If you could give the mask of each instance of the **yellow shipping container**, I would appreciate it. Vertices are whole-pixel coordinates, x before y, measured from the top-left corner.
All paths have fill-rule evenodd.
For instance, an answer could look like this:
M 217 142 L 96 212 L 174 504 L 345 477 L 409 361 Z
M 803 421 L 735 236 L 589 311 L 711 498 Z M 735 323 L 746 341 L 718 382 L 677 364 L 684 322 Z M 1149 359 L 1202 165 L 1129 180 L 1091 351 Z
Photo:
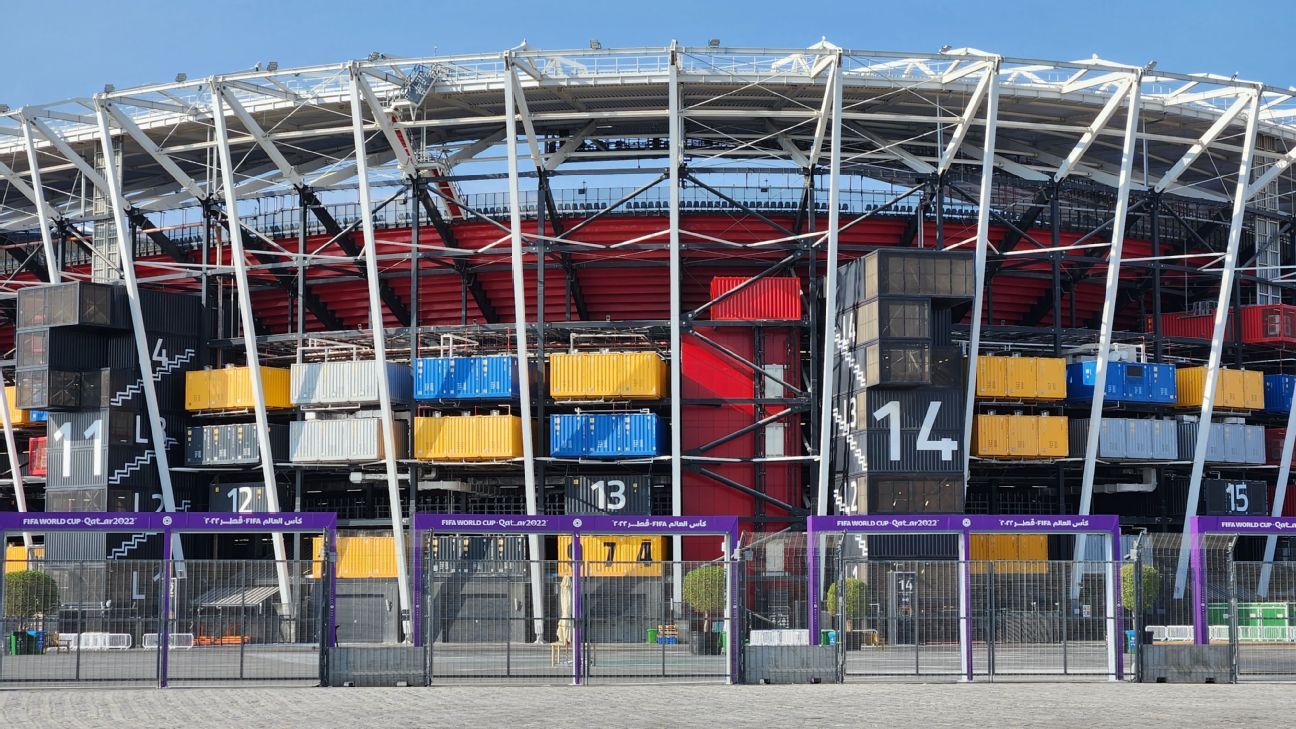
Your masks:
M 1006 375 L 1007 383 L 1007 397 L 1011 399 L 1035 399 L 1037 395 L 1037 369 L 1036 358 L 1026 357 L 1010 357 L 1005 359 L 1007 371 Z
M 1257 372 L 1220 368 L 1215 391 L 1215 408 L 1236 410 L 1259 409 L 1263 408 L 1263 373 Z M 1180 407 L 1200 407 L 1205 390 L 1206 367 L 1201 367 L 1177 368 L 1176 378 L 1177 392 L 1176 405 Z
M 35 569 L 39 565 L 29 564 L 29 559 L 34 562 L 42 560 L 44 556 L 44 546 L 34 546 L 29 550 L 25 545 L 6 545 L 4 574 L 23 571 L 30 569 Z
M 581 539 L 582 561 L 585 566 L 582 577 L 659 577 L 663 575 L 666 537 L 660 536 L 624 535 L 583 535 Z M 557 541 L 559 559 L 558 574 L 563 577 L 572 575 L 572 537 L 559 534 Z
M 1046 400 L 1060 400 L 1066 398 L 1066 364 L 1063 358 L 1034 358 L 1036 363 L 1036 398 Z
M 978 414 L 974 422 L 973 443 L 973 454 L 983 457 L 998 457 L 1008 455 L 1008 415 Z
M 185 407 L 187 411 L 235 410 L 255 408 L 250 371 L 249 367 L 226 367 L 218 369 L 198 370 L 186 372 L 185 389 Z M 290 396 L 290 369 L 271 367 L 260 367 L 265 404 L 268 409 L 286 409 L 292 407 Z
M 1038 418 L 1034 416 L 1008 416 L 1008 456 L 1013 457 L 1037 457 L 1039 453 L 1039 445 Z
M 988 356 L 978 356 L 976 383 L 976 396 L 984 398 L 1001 398 L 1007 396 L 1007 367 L 1006 363 L 1009 358 Z
M 336 576 L 340 579 L 382 578 L 386 579 L 395 578 L 397 574 L 396 558 L 392 536 L 343 536 L 336 539 L 337 550 Z M 323 545 L 324 541 L 322 537 L 312 537 L 312 577 L 317 578 L 321 577 L 321 566 L 323 559 Z
M 1035 418 L 1038 432 L 1038 455 L 1042 457 L 1065 457 L 1069 455 L 1069 427 L 1068 418 L 1064 416 L 1039 416 Z
M 553 398 L 568 400 L 632 399 L 660 399 L 667 395 L 667 368 L 663 359 L 654 352 L 603 352 L 599 353 L 553 353 L 550 358 L 550 393 Z
M 1242 371 L 1244 408 L 1250 410 L 1262 410 L 1264 406 L 1264 374 L 1259 371 Z
M 1026 534 L 973 534 L 970 540 L 971 553 L 970 557 L 973 562 L 970 570 L 973 574 L 985 574 L 989 567 L 987 563 L 994 562 L 994 570 L 996 574 L 1044 574 L 1048 568 L 1047 562 L 1048 552 L 1046 535 Z
M 8 409 L 11 422 L 14 427 L 19 427 L 31 424 L 28 410 L 21 410 L 16 407 L 16 386 L 5 386 L 5 392 L 6 402 Z
M 517 416 L 500 414 L 433 417 L 418 417 L 414 419 L 414 458 L 421 460 L 475 461 L 509 459 L 523 456 L 521 418 Z

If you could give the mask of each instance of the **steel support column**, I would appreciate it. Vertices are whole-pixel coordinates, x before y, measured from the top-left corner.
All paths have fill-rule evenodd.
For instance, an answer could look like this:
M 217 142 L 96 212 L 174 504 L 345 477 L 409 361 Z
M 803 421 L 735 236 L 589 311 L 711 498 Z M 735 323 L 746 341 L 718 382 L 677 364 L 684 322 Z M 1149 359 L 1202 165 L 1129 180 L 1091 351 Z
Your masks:
M 821 516 L 829 514 L 830 456 L 833 433 L 832 408 L 835 394 L 833 372 L 836 356 L 836 301 L 841 182 L 842 134 L 842 57 L 839 50 L 834 59 L 830 78 L 832 101 L 831 135 L 829 161 L 829 191 L 826 238 L 827 255 L 824 271 L 824 288 L 825 310 L 823 326 L 823 359 L 821 376 L 819 440 L 818 452 L 819 466 L 817 475 L 816 514 Z
M 27 512 L 27 504 L 21 466 L 8 403 L 0 403 L 0 417 L 2 417 L 5 441 L 8 458 L 14 485 L 16 503 L 18 512 Z M 23 532 L 23 538 L 24 546 L 28 548 L 33 546 L 31 532 Z M 15 378 L 15 397 L 16 395 L 16 376 Z M 0 562 L 4 557 L 0 555 Z
M 976 391 L 975 387 L 986 281 L 986 266 L 993 188 L 994 159 L 996 139 L 1000 60 L 996 58 L 988 74 L 988 83 L 986 91 L 986 117 L 977 218 L 977 232 L 974 259 L 974 292 L 970 328 L 970 337 L 968 353 L 968 377 L 966 389 L 963 436 L 963 495 L 966 500 L 969 479 L 971 443 Z
M 268 422 L 247 269 L 242 233 L 242 225 L 234 224 L 229 227 L 229 240 L 235 276 L 238 311 L 242 327 L 246 361 L 252 390 L 261 473 L 269 510 L 273 512 L 281 511 L 268 428 Z M 227 216 L 234 221 L 238 220 L 238 201 L 223 100 L 218 81 L 212 83 L 212 112 Z M 295 606 L 290 586 L 284 535 L 276 531 L 272 536 L 280 602 L 287 614 L 295 614 Z
M 152 365 L 152 354 L 144 324 L 140 301 L 140 291 L 135 271 L 131 229 L 127 221 L 127 204 L 124 198 L 118 173 L 108 110 L 101 99 L 96 99 L 96 114 L 104 164 L 103 181 L 111 203 L 112 217 L 127 295 L 128 306 L 143 394 L 150 426 L 150 434 L 156 461 L 164 512 L 176 512 L 176 505 L 167 450 L 166 433 L 163 429 Z M 172 535 L 171 550 L 176 560 L 183 561 L 183 551 L 178 535 Z
M 411 634 L 409 620 L 412 601 L 401 503 L 390 385 L 382 369 L 387 362 L 383 309 L 378 289 L 379 277 L 371 198 L 368 177 L 368 163 L 365 142 L 365 132 L 358 66 L 353 64 L 350 70 L 350 109 L 355 152 L 358 193 L 364 239 L 365 277 L 369 301 L 370 326 L 372 331 L 384 448 L 384 459 L 392 525 L 403 639 L 408 641 Z
M 1224 344 L 1224 337 L 1228 316 L 1246 210 L 1246 204 L 1253 192 L 1250 182 L 1255 148 L 1262 93 L 1259 88 L 1252 92 L 1247 113 L 1246 132 L 1240 157 L 1226 250 L 1224 258 L 1210 351 L 1206 369 L 1203 396 L 1185 511 L 1185 521 L 1179 554 L 1174 587 L 1174 598 L 1183 598 L 1190 554 L 1189 533 L 1191 518 L 1197 514 L 1204 463 L 1211 427 L 1211 421 Z M 1199 642 L 1206 636 L 1198 636 Z
M 683 120 L 681 114 L 678 52 L 672 47 L 669 63 L 668 108 L 669 153 L 668 164 L 669 292 L 670 404 L 671 500 L 672 516 L 682 515 L 682 329 L 680 211 L 680 193 L 682 157 L 684 141 Z M 682 565 L 682 538 L 676 534 L 672 539 L 673 558 L 672 579 L 675 599 L 681 599 L 683 586 Z
M 46 204 L 42 182 L 38 157 L 30 123 L 24 117 L 21 118 L 24 142 L 28 160 L 32 191 L 41 234 L 41 238 L 50 283 L 60 283 L 59 260 L 55 253 L 50 228 L 51 222 L 48 215 L 50 209 Z
M 506 54 L 505 63 L 511 77 L 504 84 L 505 143 L 507 150 L 513 301 L 514 305 L 522 429 L 524 487 L 527 513 L 533 515 L 540 513 L 535 467 L 527 323 L 521 212 L 522 203 L 520 194 L 517 147 L 517 126 L 518 108 L 515 95 L 516 78 L 511 66 L 511 60 Z M 537 642 L 544 639 L 544 595 L 541 570 L 543 555 L 543 543 L 539 535 L 528 535 L 530 559 L 529 563 L 534 626 Z

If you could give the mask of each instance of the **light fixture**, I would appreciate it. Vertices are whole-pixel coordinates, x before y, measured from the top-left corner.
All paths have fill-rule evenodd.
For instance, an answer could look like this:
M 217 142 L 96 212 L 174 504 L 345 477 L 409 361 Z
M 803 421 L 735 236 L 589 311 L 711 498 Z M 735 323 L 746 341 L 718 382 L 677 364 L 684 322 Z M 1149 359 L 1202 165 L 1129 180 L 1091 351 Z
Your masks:
M 6 113 L 11 110 L 10 106 L 6 104 L 0 104 L 0 113 Z
M 711 48 L 716 48 L 720 47 L 720 40 L 716 38 L 713 38 L 708 41 L 708 46 Z
M 176 74 L 175 78 L 175 82 L 180 83 L 184 83 L 187 79 L 187 75 L 183 72 L 181 72 Z
M 107 94 L 111 93 L 115 91 L 115 86 L 110 83 L 104 85 L 103 89 L 103 93 Z
M 273 60 L 268 62 L 267 67 L 267 71 L 274 72 L 278 70 L 279 66 L 278 62 Z
M 597 39 L 592 39 L 589 43 L 590 49 L 595 50 L 602 50 L 602 44 Z
M 375 62 L 381 59 L 383 56 L 380 52 L 372 51 L 367 58 L 371 62 Z
M 938 53 L 946 53 L 952 49 L 952 45 L 946 44 L 939 49 Z

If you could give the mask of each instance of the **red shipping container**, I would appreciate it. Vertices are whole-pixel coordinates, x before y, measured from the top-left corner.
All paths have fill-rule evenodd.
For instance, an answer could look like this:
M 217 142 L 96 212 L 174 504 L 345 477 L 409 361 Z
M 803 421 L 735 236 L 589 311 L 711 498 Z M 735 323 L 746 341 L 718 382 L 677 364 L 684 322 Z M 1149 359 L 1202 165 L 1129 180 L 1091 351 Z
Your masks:
M 1265 433 L 1265 445 L 1266 461 L 1268 465 L 1279 465 L 1281 460 L 1282 447 L 1286 432 L 1286 428 L 1266 428 Z M 1296 466 L 1296 452 L 1294 452 L 1292 464 Z
M 1243 342 L 1250 344 L 1271 344 L 1296 343 L 1296 307 L 1277 304 L 1243 306 L 1241 312 Z
M 711 318 L 718 320 L 801 320 L 802 314 L 800 280 L 795 277 L 768 277 L 757 280 L 736 293 L 711 307 Z M 714 299 L 750 280 L 750 277 L 718 276 L 711 279 L 710 296 Z
M 28 465 L 28 470 L 30 475 L 37 476 L 45 476 L 47 472 L 47 437 L 34 437 L 29 440 Z
M 1287 493 L 1285 497 L 1281 516 L 1288 517 L 1296 517 L 1296 491 L 1289 486 Z M 1273 485 L 1269 485 L 1269 502 L 1271 511 L 1276 499 L 1276 487 Z

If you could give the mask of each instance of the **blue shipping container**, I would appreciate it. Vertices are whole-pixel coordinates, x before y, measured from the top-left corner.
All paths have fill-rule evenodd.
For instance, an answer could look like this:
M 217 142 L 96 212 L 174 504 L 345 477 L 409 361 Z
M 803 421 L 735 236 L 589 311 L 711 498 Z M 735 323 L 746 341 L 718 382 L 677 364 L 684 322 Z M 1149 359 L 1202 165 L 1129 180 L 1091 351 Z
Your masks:
M 1177 370 L 1174 364 L 1145 364 L 1144 366 L 1149 374 L 1147 378 L 1148 384 L 1148 402 L 1158 404 L 1175 404 L 1177 396 Z
M 1112 361 L 1108 363 L 1108 370 L 1105 389 L 1105 401 L 1162 404 L 1173 404 L 1176 400 L 1176 370 L 1175 365 L 1134 363 Z M 1096 360 L 1068 364 L 1067 369 L 1067 399 L 1074 401 L 1092 401 L 1097 367 Z
M 1285 413 L 1290 411 L 1293 394 L 1296 390 L 1296 375 L 1264 375 L 1264 412 Z
M 629 457 L 648 457 L 661 455 L 664 439 L 661 419 L 653 413 L 598 413 L 594 414 L 559 414 L 550 416 L 550 456 L 558 457 L 618 458 Z
M 1067 385 L 1067 400 L 1091 401 L 1093 398 L 1097 367 L 1096 360 L 1068 364 L 1066 373 Z M 1125 362 L 1109 362 L 1105 386 L 1105 401 L 1120 401 L 1124 399 L 1125 383 Z
M 519 396 L 516 357 L 503 356 L 469 357 L 421 358 L 414 360 L 413 367 L 414 399 L 419 400 L 495 400 L 515 398 Z
M 46 422 L 48 419 L 48 412 L 43 410 L 30 410 L 28 414 L 29 420 L 31 422 Z

